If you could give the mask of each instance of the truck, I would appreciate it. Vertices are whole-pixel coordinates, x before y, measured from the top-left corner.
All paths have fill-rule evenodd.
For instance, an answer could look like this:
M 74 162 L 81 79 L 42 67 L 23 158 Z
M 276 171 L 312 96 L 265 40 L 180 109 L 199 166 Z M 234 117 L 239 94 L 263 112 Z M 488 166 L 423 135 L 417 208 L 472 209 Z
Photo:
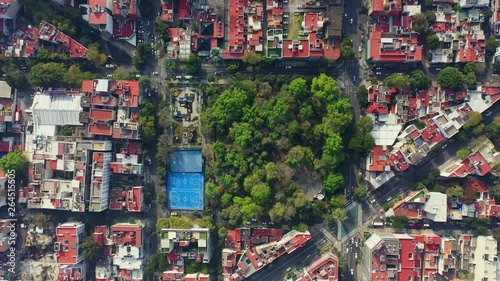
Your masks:
M 15 114 L 15 122 L 20 122 L 21 120 L 21 113 L 22 113 L 21 109 L 18 109 Z

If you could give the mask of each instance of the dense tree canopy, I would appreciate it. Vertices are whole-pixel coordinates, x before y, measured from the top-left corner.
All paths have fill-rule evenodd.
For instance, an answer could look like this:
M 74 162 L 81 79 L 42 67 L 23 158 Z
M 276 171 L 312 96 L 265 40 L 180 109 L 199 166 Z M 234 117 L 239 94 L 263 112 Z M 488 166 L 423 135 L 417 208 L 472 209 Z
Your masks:
M 412 88 L 415 89 L 420 90 L 427 89 L 431 84 L 431 82 L 427 74 L 420 70 L 416 70 L 411 73 L 410 78 L 410 83 Z
M 389 86 L 395 87 L 401 90 L 406 90 L 410 88 L 410 78 L 407 76 L 409 75 L 395 73 L 388 76 L 384 81 L 385 84 Z
M 353 45 L 352 40 L 346 37 L 341 42 L 340 48 L 341 56 L 342 58 L 347 59 L 354 57 L 355 53 L 355 52 L 353 49 Z
M 312 201 L 305 191 L 311 186 L 316 186 L 318 193 L 322 188 L 326 193 L 327 201 L 341 193 L 344 187 L 343 169 L 341 165 L 346 158 L 343 135 L 351 124 L 353 117 L 349 99 L 341 93 L 334 78 L 322 74 L 308 83 L 306 79 L 297 78 L 284 83 L 272 83 L 243 80 L 220 92 L 206 89 L 205 93 L 211 93 L 209 104 L 201 115 L 204 135 L 215 142 L 205 147 L 203 151 L 207 160 L 206 176 L 207 180 L 206 187 L 209 208 L 219 209 L 223 226 L 229 228 L 251 220 L 268 218 L 274 222 L 289 222 L 299 218 L 304 221 L 314 214 L 323 215 L 328 203 Z M 371 123 L 362 125 L 364 131 L 371 130 Z M 336 217 L 343 219 L 339 210 Z
M 91 62 L 96 66 L 98 67 L 102 66 L 106 63 L 107 59 L 107 55 L 100 52 L 99 47 L 98 45 L 93 44 L 88 48 L 87 53 L 87 59 Z
M 67 84 L 68 78 L 67 73 L 67 69 L 64 64 L 60 63 L 49 62 L 47 63 L 39 63 L 32 67 L 28 77 L 29 82 L 33 85 L 38 86 L 46 87 L 63 86 Z
M 439 39 L 436 34 L 431 34 L 426 37 L 426 47 L 432 50 L 435 49 L 437 49 L 439 46 Z
M 443 69 L 438 73 L 438 81 L 441 85 L 442 87 L 457 90 L 463 89 L 464 85 L 464 82 L 463 75 L 457 68 L 451 67 L 447 67 Z
M 0 158 L 0 169 L 6 173 L 10 174 L 13 173 L 20 175 L 21 174 L 25 174 L 28 166 L 28 162 L 26 158 L 21 151 L 12 151 Z
M 463 128 L 465 129 L 469 129 L 473 128 L 477 126 L 481 123 L 482 119 L 482 117 L 481 113 L 474 111 L 472 111 L 468 113 L 468 118 L 464 124 L 463 123 Z

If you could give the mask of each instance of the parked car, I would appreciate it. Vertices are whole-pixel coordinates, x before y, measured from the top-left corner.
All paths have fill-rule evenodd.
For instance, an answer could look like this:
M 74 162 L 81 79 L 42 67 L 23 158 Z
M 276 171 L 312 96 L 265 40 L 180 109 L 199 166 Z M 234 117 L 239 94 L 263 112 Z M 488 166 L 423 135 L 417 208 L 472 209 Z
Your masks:
M 106 64 L 105 67 L 109 69 L 113 69 L 117 67 L 115 64 Z
M 159 72 L 156 72 L 156 71 L 152 73 L 154 76 L 158 76 L 159 74 Z

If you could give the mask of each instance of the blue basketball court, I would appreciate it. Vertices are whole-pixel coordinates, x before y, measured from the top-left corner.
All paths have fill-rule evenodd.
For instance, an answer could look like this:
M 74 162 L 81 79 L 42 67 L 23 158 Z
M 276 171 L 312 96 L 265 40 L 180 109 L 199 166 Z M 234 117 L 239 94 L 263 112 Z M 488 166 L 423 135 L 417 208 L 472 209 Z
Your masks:
M 177 150 L 172 153 L 169 172 L 174 173 L 200 173 L 203 171 L 202 166 L 203 165 L 202 160 L 202 154 L 200 150 Z
M 167 180 L 169 207 L 176 210 L 203 210 L 204 204 L 204 177 L 203 173 L 168 173 Z

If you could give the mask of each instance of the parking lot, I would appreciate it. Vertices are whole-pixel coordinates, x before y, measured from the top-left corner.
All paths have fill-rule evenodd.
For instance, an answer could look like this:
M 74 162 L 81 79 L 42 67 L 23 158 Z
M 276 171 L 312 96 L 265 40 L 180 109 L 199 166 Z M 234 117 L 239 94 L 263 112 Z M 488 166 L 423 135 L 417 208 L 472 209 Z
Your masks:
M 136 32 L 137 40 L 137 44 L 150 44 L 155 43 L 154 22 L 152 21 L 137 21 Z

